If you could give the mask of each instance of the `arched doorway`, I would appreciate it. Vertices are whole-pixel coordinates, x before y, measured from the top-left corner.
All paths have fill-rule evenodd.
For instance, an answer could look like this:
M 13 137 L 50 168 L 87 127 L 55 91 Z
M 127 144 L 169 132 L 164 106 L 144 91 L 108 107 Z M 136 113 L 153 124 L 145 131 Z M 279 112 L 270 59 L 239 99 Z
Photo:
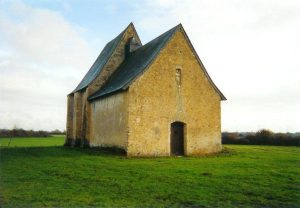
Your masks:
M 171 155 L 184 155 L 184 128 L 185 124 L 182 122 L 174 122 L 172 123 L 171 124 L 170 142 L 170 145 Z

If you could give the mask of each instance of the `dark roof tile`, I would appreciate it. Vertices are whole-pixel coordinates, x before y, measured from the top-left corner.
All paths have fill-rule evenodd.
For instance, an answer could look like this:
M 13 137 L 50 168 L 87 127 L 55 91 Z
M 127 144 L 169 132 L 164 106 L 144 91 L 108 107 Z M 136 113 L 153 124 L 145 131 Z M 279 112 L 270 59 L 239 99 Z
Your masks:
M 82 80 L 72 93 L 79 91 L 87 87 L 100 73 L 109 59 L 112 55 L 112 54 L 121 40 L 126 30 L 126 29 L 122 32 L 115 38 L 106 44 L 106 45 L 99 55 L 96 60 Z

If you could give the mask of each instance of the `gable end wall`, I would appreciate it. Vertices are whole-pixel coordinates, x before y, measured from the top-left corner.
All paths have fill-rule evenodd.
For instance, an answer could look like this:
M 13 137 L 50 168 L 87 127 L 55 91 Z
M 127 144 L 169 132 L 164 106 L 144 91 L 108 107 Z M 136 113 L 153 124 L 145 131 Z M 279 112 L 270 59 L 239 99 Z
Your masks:
M 129 113 L 128 122 L 129 127 L 128 144 L 128 156 L 170 156 L 170 126 L 172 122 L 180 121 L 185 123 L 185 155 L 201 155 L 216 152 L 221 150 L 221 134 L 220 111 L 220 96 L 212 86 L 203 71 L 185 38 L 182 32 L 178 30 L 160 53 L 156 59 L 142 75 L 133 82 L 129 89 L 129 105 L 128 109 Z M 179 88 L 178 75 L 175 74 L 177 68 L 181 70 L 181 83 Z

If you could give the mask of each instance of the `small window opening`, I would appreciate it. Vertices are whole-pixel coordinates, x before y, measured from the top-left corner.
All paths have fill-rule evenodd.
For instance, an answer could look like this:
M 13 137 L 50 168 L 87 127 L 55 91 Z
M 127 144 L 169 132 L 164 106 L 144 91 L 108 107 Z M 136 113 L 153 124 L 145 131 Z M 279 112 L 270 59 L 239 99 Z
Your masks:
M 181 86 L 181 69 L 180 68 L 176 68 L 176 73 L 175 78 L 178 86 Z

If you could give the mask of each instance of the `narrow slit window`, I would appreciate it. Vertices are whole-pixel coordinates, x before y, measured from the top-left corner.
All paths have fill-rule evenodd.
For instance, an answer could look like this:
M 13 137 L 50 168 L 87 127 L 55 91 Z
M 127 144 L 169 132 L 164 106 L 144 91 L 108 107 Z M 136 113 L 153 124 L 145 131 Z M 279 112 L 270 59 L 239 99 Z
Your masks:
M 176 68 L 176 76 L 175 74 L 176 81 L 178 86 L 181 86 L 181 81 L 182 77 L 180 76 L 182 76 L 181 69 L 180 68 Z

